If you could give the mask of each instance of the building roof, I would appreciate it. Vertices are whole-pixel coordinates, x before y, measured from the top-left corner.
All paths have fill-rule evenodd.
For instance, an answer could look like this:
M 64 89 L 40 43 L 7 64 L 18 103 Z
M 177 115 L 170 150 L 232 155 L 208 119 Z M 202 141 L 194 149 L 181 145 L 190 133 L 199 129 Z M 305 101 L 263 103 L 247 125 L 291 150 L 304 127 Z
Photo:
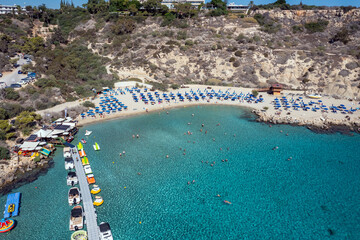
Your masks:
M 38 136 L 35 134 L 33 134 L 29 136 L 26 140 L 27 141 L 35 141 Z
M 35 135 L 36 135 L 40 138 L 44 138 L 49 137 L 51 136 L 52 130 L 47 129 L 49 130 L 40 129 L 39 131 L 34 134 Z
M 31 142 L 27 141 L 23 143 L 19 148 L 24 151 L 31 151 L 35 150 L 38 146 L 40 142 Z

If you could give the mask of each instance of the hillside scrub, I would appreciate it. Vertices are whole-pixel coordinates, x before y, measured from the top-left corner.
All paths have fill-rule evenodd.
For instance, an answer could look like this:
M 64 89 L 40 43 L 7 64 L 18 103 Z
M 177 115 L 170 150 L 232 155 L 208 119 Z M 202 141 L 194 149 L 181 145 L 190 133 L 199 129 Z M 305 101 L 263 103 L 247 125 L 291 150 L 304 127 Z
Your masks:
M 316 22 L 311 22 L 305 23 L 305 27 L 308 32 L 308 33 L 323 32 L 326 28 L 329 22 L 325 20 L 319 20 Z

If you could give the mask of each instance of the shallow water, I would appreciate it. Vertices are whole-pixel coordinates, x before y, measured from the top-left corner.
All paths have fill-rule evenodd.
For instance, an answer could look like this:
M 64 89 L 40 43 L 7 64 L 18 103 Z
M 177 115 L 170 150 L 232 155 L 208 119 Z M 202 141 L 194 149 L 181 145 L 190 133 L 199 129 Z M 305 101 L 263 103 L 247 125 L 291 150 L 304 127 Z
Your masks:
M 248 110 L 227 106 L 201 106 L 168 110 L 169 114 L 162 112 L 94 124 L 81 129 L 77 140 L 83 137 L 86 129 L 93 131 L 85 147 L 96 180 L 102 189 L 101 195 L 106 202 L 98 208 L 98 221 L 109 221 L 115 239 L 360 239 L 360 209 L 360 158 L 360 134 L 355 136 L 316 134 L 302 127 L 280 126 L 270 127 L 264 124 L 254 122 Z M 19 224 L 12 232 L 0 235 L 6 239 L 69 239 L 71 234 L 68 230 L 70 208 L 67 203 L 66 173 L 64 166 L 61 148 L 55 156 L 55 166 L 37 180 L 14 191 L 22 192 L 21 215 L 15 218 Z M 102 150 L 96 153 L 91 146 L 96 141 Z M 5 204 L 6 196 L 0 197 L 0 205 Z M 140 139 L 132 138 L 132 134 L 140 134 Z M 127 151 L 125 156 L 118 156 L 123 150 Z M 230 201 L 232 205 L 224 204 L 224 200 Z M 193 135 L 183 135 L 190 130 Z M 214 167 L 209 165 L 215 161 Z

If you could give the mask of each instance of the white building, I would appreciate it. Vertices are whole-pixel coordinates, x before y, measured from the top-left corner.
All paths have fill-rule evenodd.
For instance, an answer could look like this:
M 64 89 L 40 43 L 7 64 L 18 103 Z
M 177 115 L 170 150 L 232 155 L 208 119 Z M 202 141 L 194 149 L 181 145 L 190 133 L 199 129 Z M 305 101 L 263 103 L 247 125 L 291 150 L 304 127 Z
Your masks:
M 201 5 L 201 4 L 205 4 L 205 0 L 163 0 L 161 4 L 166 6 L 170 9 L 174 9 L 174 6 L 178 3 L 182 3 L 182 4 L 186 3 L 190 3 L 192 6 L 197 7 Z
M 8 5 L 0 5 L 0 14 L 8 14 L 9 12 L 11 15 L 14 11 L 16 15 L 17 13 L 17 5 L 12 5 L 14 6 Z M 26 11 L 25 7 L 21 7 L 21 10 L 25 12 Z
M 250 8 L 250 6 L 246 5 L 240 5 L 233 3 L 231 3 L 227 5 L 227 9 L 230 11 L 237 12 L 244 12 L 248 13 L 247 12 Z

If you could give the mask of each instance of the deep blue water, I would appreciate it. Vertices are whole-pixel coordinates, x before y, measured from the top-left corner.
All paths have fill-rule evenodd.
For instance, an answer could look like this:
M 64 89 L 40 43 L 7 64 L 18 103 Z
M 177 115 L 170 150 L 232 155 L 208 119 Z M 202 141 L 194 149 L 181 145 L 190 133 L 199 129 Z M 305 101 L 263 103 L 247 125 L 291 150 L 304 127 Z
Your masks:
M 261 123 L 254 122 L 248 110 L 227 106 L 201 106 L 169 110 L 169 114 L 163 112 L 110 121 L 87 126 L 80 130 L 77 141 L 83 137 L 86 129 L 94 131 L 85 147 L 96 181 L 100 185 L 105 203 L 98 208 L 98 220 L 110 222 L 115 239 L 360 239 L 360 135 L 350 136 L 335 134 L 315 134 L 305 128 L 280 125 L 271 127 Z M 21 216 L 15 218 L 19 225 L 9 233 L 0 235 L 2 239 L 69 239 L 71 234 L 68 230 L 70 208 L 67 203 L 66 173 L 64 166 L 61 148 L 54 157 L 55 165 L 49 172 L 34 182 L 13 190 L 22 192 Z M 91 146 L 96 140 L 102 150 L 96 153 Z M 4 206 L 6 199 L 4 195 L 0 200 L 0 206 Z M 125 150 L 127 155 L 120 157 L 119 153 Z M 139 134 L 140 138 L 132 138 L 133 134 Z M 224 204 L 224 200 L 230 201 L 232 205 Z M 190 130 L 192 135 L 183 134 Z

